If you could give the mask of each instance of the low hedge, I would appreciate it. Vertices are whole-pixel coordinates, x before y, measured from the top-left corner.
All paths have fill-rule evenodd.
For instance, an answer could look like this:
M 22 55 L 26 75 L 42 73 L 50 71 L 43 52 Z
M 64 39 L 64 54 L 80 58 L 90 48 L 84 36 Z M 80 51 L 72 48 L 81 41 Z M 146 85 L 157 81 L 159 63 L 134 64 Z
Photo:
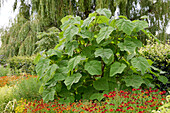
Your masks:
M 35 75 L 36 74 L 35 70 L 35 66 L 34 61 L 35 56 L 15 56 L 7 59 L 7 64 L 9 64 L 11 69 L 13 73 L 13 74 L 20 73 L 25 73 L 34 74 Z

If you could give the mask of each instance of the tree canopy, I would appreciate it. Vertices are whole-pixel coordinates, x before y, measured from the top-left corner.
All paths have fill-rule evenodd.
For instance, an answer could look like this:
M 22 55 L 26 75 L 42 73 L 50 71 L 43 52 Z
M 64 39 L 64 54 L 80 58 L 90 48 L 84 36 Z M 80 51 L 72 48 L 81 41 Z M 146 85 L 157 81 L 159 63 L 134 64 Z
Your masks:
M 84 19 L 91 13 L 95 10 L 99 8 L 105 8 L 110 9 L 113 15 L 111 16 L 117 16 L 122 15 L 126 17 L 131 20 L 135 20 L 140 19 L 140 17 L 145 15 L 149 18 L 144 19 L 149 22 L 149 29 L 154 35 L 158 32 L 162 32 L 164 34 L 166 30 L 168 23 L 170 19 L 170 0 L 15 0 L 13 7 L 13 11 L 16 9 L 19 2 L 21 3 L 19 13 L 15 19 L 15 20 L 11 27 L 5 31 L 1 37 L 3 54 L 6 56 L 29 55 L 35 54 L 35 50 L 39 46 L 35 43 L 41 40 L 37 38 L 37 33 L 47 31 L 50 27 L 55 27 L 59 28 L 61 24 L 60 19 L 67 15 L 75 15 L 79 16 Z M 158 37 L 166 40 L 165 34 Z M 139 38 L 144 41 L 146 36 L 140 36 Z M 4 0 L 0 0 L 0 2 L 2 5 Z M 39 50 L 46 49 L 47 48 L 43 48 Z

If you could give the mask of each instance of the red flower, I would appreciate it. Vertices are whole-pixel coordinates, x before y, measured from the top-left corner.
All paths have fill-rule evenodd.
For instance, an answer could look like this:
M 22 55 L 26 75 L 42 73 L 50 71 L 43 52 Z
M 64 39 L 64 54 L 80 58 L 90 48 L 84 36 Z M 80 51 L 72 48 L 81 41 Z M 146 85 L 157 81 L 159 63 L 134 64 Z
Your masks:
M 106 94 L 102 95 L 105 97 L 108 97 L 108 95 Z
M 138 89 L 133 88 L 132 91 L 136 91 Z
M 113 109 L 109 109 L 110 112 L 111 110 L 111 112 L 115 110 Z
M 122 109 L 116 109 L 116 111 L 122 111 Z

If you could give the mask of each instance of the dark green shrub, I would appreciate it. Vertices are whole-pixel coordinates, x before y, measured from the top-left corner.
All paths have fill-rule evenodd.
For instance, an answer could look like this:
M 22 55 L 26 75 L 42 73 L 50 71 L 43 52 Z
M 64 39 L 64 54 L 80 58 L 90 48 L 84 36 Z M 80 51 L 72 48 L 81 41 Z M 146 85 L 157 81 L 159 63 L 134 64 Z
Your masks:
M 8 57 L 7 62 L 10 66 L 11 70 L 13 73 L 13 74 L 20 73 L 27 73 L 32 74 L 32 75 L 36 73 L 35 71 L 35 67 L 34 60 L 35 56 L 27 57 L 29 56 L 15 56 L 10 58 L 9 59 Z
M 43 82 L 42 83 L 40 90 L 43 96 L 44 101 L 54 100 L 54 95 L 61 97 L 60 101 L 71 102 L 75 100 L 84 99 L 96 99 L 100 101 L 102 98 L 102 94 L 106 93 L 112 90 L 119 89 L 117 90 L 124 89 L 138 88 L 141 86 L 154 87 L 153 79 L 151 77 L 147 72 L 152 72 L 151 70 L 150 61 L 139 55 L 138 48 L 142 46 L 142 42 L 137 39 L 137 32 L 141 30 L 148 35 L 146 31 L 147 30 L 143 30 L 148 27 L 148 23 L 142 20 L 138 20 L 130 21 L 125 16 L 120 16 L 121 19 L 117 19 L 111 18 L 111 12 L 106 9 L 98 9 L 97 11 L 89 15 L 88 18 L 83 21 L 79 16 L 74 17 L 72 16 L 66 16 L 61 20 L 62 24 L 60 28 L 62 31 L 59 35 L 60 40 L 56 47 L 47 51 L 36 57 L 35 62 L 37 62 L 36 69 L 38 75 L 38 79 Z M 161 80 L 161 82 L 167 82 L 167 79 Z M 154 73 L 155 75 L 159 76 L 158 74 Z
M 141 48 L 140 47 L 140 52 L 144 58 L 150 59 L 154 62 L 153 63 L 152 65 L 157 68 L 162 70 L 161 73 L 161 75 L 166 76 L 170 81 L 170 75 L 169 77 L 170 73 L 170 43 L 168 40 L 166 44 L 162 44 L 162 43 L 155 42 L 148 40 L 147 43 L 148 41 L 147 45 Z M 170 87 L 170 82 L 169 84 L 167 83 L 168 84 L 163 84 L 158 80 L 155 82 L 159 83 L 158 86 L 160 88 L 163 90 L 168 89 L 166 88 Z M 155 68 L 155 71 L 153 68 L 154 72 L 160 71 L 156 69 Z M 154 75 L 152 76 L 155 78 L 157 78 Z M 163 71 L 165 72 L 162 72 Z

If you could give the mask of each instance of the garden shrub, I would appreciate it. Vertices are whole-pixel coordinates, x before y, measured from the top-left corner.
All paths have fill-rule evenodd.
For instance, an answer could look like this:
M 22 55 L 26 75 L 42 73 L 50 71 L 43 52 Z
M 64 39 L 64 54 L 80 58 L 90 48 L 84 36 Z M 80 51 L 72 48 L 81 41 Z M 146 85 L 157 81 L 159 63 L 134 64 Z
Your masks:
M 170 51 L 170 43 L 168 40 L 166 44 L 164 44 L 148 40 L 147 43 L 147 45 L 141 48 L 140 47 L 140 52 L 144 58 L 151 59 L 153 62 L 153 64 L 152 64 L 155 68 L 153 68 L 154 72 L 156 72 L 160 71 L 161 72 L 161 75 L 167 77 L 169 80 L 170 78 Z M 160 84 L 157 84 L 159 88 L 160 87 L 163 90 L 168 89 L 166 88 L 170 87 L 170 83 L 165 84 L 165 85 L 159 82 L 159 80 L 155 81 Z M 154 78 L 158 78 L 156 77 L 153 75 Z M 155 69 L 157 68 L 158 68 L 159 69 Z M 161 71 L 159 70 L 161 70 L 163 71 Z
M 4 57 L 5 56 L 0 54 L 0 65 L 3 66 L 6 64 L 6 58 Z M 1 53 L 1 49 L 0 51 Z
M 9 67 L 10 66 L 5 67 L 0 65 L 0 77 L 9 75 L 10 73 L 11 75 L 11 71 Z
M 7 62 L 10 66 L 11 70 L 13 73 L 13 74 L 20 73 L 27 73 L 32 74 L 32 75 L 36 73 L 35 71 L 35 67 L 34 60 L 35 56 L 29 56 L 31 57 L 27 56 L 15 56 L 10 58 L 9 59 L 8 57 Z
M 120 16 L 119 19 L 114 19 L 111 15 L 110 10 L 104 9 L 99 9 L 95 12 L 90 14 L 87 19 L 83 20 L 78 16 L 75 17 L 70 15 L 65 17 L 61 20 L 62 24 L 60 27 L 62 31 L 60 32 L 59 37 L 59 42 L 54 49 L 51 49 L 46 52 L 43 52 L 36 57 L 35 62 L 37 63 L 36 67 L 36 71 L 38 75 L 38 79 L 43 82 L 39 90 L 42 94 L 44 102 L 53 101 L 55 96 L 60 97 L 63 102 L 73 102 L 74 100 L 85 99 L 94 99 L 101 100 L 101 95 L 115 89 L 127 89 L 143 87 L 154 87 L 152 76 L 147 73 L 152 71 L 156 76 L 160 76 L 151 70 L 151 61 L 141 56 L 138 51 L 138 48 L 142 47 L 142 42 L 137 39 L 137 32 L 141 30 L 149 36 L 145 29 L 149 26 L 147 22 L 142 20 L 138 20 L 130 21 L 125 16 Z M 168 81 L 166 77 L 165 79 L 158 79 L 162 82 L 166 83 Z
M 4 87 L 0 87 L 0 111 L 1 113 L 4 109 L 6 105 L 9 101 L 13 100 L 13 88 L 15 87 L 11 87 L 6 85 Z
M 39 90 L 41 83 L 37 81 L 37 78 L 33 77 L 29 77 L 24 79 L 18 80 L 17 84 L 16 82 L 16 87 L 15 87 L 13 92 L 14 98 L 18 100 L 22 98 L 29 100 L 36 99 L 40 99 L 41 97 L 40 92 L 39 94 Z

